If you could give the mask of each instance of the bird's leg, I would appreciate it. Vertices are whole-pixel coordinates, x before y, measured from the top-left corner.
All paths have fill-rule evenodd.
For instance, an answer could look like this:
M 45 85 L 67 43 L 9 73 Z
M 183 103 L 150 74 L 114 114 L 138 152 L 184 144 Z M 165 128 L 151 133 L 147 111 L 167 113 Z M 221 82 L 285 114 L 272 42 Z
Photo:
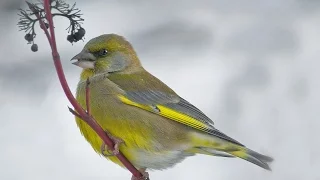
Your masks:
M 138 178 L 134 176 L 132 176 L 131 180 L 151 180 L 149 178 L 149 174 L 150 173 L 146 172 L 146 168 L 143 168 L 139 169 L 139 170 L 143 176 L 139 178 Z
M 114 144 L 114 150 L 110 151 L 109 147 L 103 142 L 103 144 L 101 146 L 101 151 L 102 155 L 107 156 L 113 156 L 118 155 L 120 151 L 119 150 L 120 145 L 125 142 L 121 139 L 111 135 L 111 134 L 107 132 L 107 134 L 110 138 L 111 139 L 113 140 Z M 106 151 L 109 153 L 107 154 L 103 153 Z

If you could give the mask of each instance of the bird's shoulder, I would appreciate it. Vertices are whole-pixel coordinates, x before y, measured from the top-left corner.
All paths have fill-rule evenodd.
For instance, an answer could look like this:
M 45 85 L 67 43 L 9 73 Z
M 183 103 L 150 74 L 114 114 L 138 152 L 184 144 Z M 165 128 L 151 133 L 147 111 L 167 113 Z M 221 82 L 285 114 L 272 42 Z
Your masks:
M 178 96 L 173 90 L 160 80 L 147 71 L 145 70 L 141 70 L 135 72 L 123 74 L 119 73 L 110 74 L 107 78 L 116 84 L 122 89 L 129 92 L 132 91 L 146 91 L 151 90 L 164 92 L 173 96 Z

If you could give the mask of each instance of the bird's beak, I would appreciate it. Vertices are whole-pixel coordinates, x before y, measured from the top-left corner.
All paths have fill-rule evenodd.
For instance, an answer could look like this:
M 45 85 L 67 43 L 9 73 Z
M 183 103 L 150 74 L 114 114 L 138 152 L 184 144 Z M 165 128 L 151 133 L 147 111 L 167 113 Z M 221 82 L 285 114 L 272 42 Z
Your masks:
M 93 69 L 94 67 L 94 65 L 96 58 L 93 54 L 84 50 L 82 51 L 71 59 L 72 60 L 78 60 L 76 61 L 71 63 L 85 69 Z

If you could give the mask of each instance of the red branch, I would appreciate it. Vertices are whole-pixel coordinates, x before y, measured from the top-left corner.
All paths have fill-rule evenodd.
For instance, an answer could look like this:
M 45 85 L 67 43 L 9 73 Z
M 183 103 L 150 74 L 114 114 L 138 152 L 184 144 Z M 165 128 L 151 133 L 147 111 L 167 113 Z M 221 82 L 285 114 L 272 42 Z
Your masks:
M 86 91 L 86 100 L 87 112 L 82 108 L 74 97 L 67 83 L 62 66 L 59 54 L 57 49 L 53 21 L 50 6 L 50 0 L 44 0 L 44 7 L 47 21 L 49 22 L 50 35 L 44 23 L 40 18 L 40 13 L 35 13 L 40 22 L 40 26 L 44 31 L 47 37 L 52 50 L 52 54 L 54 63 L 59 80 L 66 96 L 74 108 L 76 112 L 70 108 L 69 110 L 76 116 L 80 117 L 83 120 L 95 131 L 109 148 L 110 150 L 114 151 L 114 143 L 103 129 L 95 121 L 90 114 L 89 99 L 89 84 L 87 84 Z M 120 151 L 120 153 L 116 155 L 117 157 L 122 163 L 135 177 L 139 178 L 143 177 L 141 173 L 132 165 L 124 155 Z M 34 9 L 32 4 L 28 3 L 30 9 Z M 89 80 L 86 82 L 89 83 Z

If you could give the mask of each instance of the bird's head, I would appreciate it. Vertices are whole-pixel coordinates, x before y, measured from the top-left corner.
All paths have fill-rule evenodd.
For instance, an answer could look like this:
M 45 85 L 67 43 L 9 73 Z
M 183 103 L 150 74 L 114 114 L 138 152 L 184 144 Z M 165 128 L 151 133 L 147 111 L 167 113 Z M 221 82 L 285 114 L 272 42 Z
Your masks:
M 106 34 L 99 36 L 92 39 L 85 45 L 81 52 L 72 58 L 72 60 L 77 60 L 73 64 L 83 68 L 86 73 L 90 73 L 93 75 L 97 73 L 106 72 L 110 73 L 128 71 L 132 71 L 141 67 L 139 60 L 131 44 L 122 37 L 118 35 L 114 34 Z

